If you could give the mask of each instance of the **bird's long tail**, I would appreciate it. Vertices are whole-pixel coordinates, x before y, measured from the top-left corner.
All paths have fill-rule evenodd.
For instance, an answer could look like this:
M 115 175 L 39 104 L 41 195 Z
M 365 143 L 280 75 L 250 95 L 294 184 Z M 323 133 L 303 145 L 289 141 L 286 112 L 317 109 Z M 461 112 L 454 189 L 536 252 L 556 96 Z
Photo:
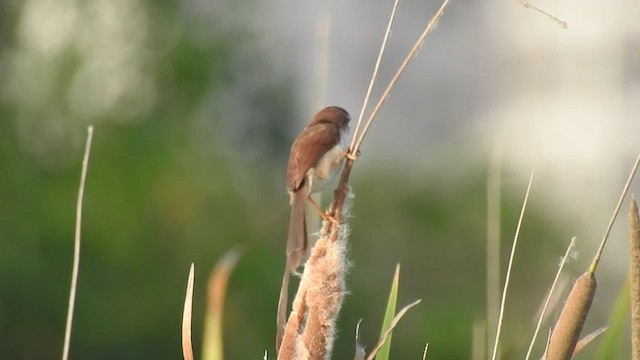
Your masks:
M 307 233 L 305 211 L 305 202 L 307 194 L 306 185 L 294 192 L 291 207 L 291 211 L 288 238 L 286 251 L 288 268 L 293 272 L 299 267 L 306 258 L 308 249 Z

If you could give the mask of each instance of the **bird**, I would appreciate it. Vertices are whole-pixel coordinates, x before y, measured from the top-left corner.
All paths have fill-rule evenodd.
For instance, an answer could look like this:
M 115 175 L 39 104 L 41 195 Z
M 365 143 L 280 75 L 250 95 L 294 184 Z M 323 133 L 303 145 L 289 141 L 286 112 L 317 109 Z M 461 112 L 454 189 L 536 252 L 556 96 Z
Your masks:
M 287 259 L 287 268 L 293 272 L 299 267 L 306 258 L 309 250 L 308 245 L 305 211 L 307 200 L 319 211 L 323 218 L 327 219 L 320 207 L 313 200 L 310 195 L 320 191 L 336 174 L 346 155 L 346 139 L 348 135 L 350 116 L 348 112 L 339 106 L 328 106 L 319 111 L 297 137 L 292 144 L 287 168 L 287 189 L 290 196 L 291 211 L 286 251 Z

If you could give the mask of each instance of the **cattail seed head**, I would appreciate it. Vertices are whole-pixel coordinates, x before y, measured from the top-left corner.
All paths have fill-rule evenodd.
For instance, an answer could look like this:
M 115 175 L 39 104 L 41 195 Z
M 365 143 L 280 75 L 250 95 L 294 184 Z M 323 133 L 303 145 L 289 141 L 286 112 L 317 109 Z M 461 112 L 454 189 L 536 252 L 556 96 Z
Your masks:
M 565 304 L 551 336 L 546 360 L 569 360 L 572 356 L 594 297 L 597 283 L 593 273 L 588 271 L 578 278 Z

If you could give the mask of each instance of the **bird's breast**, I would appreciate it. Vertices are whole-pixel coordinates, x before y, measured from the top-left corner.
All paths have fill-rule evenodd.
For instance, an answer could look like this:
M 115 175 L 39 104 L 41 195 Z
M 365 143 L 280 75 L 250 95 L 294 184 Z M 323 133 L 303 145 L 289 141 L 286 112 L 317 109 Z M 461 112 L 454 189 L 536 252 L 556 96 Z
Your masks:
M 323 189 L 329 181 L 330 182 L 335 176 L 337 170 L 343 162 L 344 158 L 344 149 L 342 144 L 338 144 L 325 153 L 318 161 L 316 164 L 307 171 L 307 179 L 309 186 L 309 193 L 314 193 Z

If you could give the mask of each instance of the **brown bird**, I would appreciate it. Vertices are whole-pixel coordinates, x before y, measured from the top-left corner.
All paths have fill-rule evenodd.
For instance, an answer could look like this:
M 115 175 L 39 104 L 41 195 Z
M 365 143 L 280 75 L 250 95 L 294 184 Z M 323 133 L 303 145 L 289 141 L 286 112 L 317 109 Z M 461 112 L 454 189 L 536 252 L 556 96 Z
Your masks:
M 291 214 L 286 253 L 287 257 L 287 266 L 292 272 L 307 258 L 308 246 L 305 213 L 305 202 L 307 198 L 313 206 L 322 214 L 320 207 L 311 199 L 310 195 L 321 190 L 333 176 L 345 156 L 348 127 L 350 116 L 344 109 L 336 106 L 331 106 L 320 110 L 298 136 L 292 144 L 287 171 L 287 186 L 290 197 Z

